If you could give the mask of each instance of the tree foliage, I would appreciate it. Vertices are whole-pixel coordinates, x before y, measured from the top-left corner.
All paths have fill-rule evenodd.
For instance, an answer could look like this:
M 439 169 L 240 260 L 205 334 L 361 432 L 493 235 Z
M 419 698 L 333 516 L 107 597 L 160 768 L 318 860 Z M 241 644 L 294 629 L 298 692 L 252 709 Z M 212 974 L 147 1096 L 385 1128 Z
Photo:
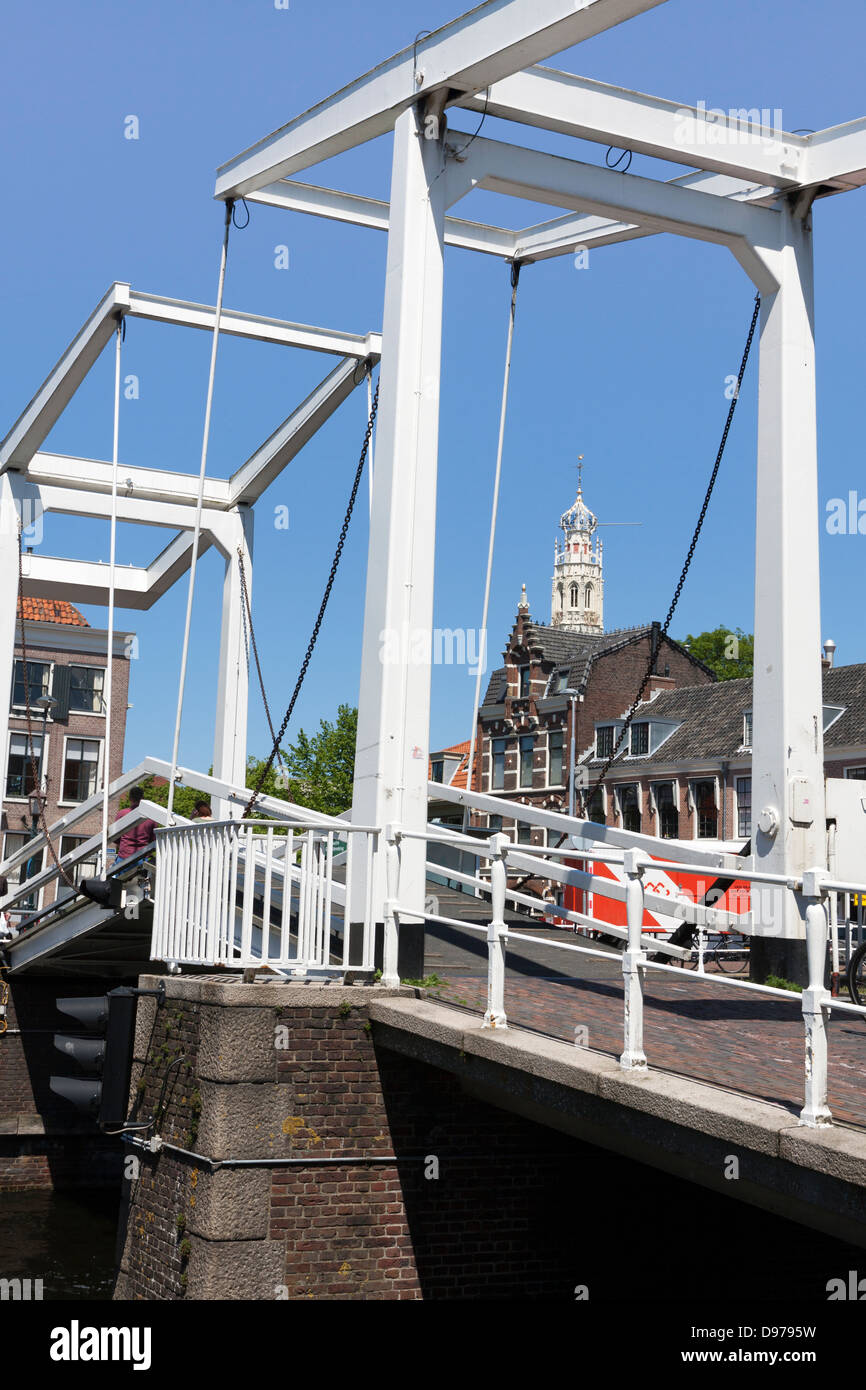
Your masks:
M 681 645 L 687 646 L 692 654 L 713 670 L 720 681 L 753 676 L 754 636 L 741 630 L 718 627 L 685 638 Z
M 338 708 L 335 723 L 321 718 L 318 731 L 310 736 L 301 728 L 295 741 L 284 754 L 287 764 L 287 781 L 280 793 L 298 804 L 329 815 L 339 815 L 351 806 L 357 729 L 357 709 L 342 703 Z

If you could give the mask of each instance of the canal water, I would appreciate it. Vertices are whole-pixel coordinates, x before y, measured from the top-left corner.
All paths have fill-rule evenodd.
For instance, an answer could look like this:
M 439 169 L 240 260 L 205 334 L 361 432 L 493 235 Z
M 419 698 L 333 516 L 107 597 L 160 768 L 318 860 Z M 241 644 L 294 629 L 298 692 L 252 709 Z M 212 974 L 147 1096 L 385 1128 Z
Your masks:
M 42 1280 L 44 1300 L 104 1300 L 112 1297 L 119 1191 L 97 1189 L 56 1192 L 0 1193 L 0 1278 Z

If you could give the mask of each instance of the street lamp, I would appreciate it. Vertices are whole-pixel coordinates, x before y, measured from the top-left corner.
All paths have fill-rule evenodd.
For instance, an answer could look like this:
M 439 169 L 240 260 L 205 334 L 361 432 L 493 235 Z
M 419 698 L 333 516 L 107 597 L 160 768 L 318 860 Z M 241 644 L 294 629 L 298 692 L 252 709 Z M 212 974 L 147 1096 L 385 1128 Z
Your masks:
M 575 771 L 576 749 L 576 702 L 584 700 L 581 691 L 566 688 L 562 693 L 569 697 L 571 708 L 571 724 L 569 762 L 569 807 L 568 814 L 572 819 L 575 814 Z

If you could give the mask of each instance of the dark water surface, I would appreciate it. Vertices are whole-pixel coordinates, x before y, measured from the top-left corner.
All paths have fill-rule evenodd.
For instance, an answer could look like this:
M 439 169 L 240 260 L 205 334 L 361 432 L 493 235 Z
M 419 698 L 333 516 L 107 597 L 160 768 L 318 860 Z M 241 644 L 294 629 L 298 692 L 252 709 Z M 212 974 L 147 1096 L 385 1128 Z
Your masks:
M 42 1279 L 44 1300 L 110 1300 L 113 1287 L 119 1192 L 103 1189 L 59 1192 L 0 1193 L 0 1278 Z

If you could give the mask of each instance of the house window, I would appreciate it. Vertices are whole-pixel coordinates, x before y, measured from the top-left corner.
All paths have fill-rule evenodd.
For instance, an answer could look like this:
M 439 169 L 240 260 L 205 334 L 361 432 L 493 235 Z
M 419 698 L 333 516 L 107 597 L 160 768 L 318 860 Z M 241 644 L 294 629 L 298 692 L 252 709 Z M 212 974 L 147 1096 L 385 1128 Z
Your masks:
M 10 893 L 16 890 L 29 879 L 38 874 L 42 870 L 43 852 L 40 848 L 30 859 L 25 859 L 8 874 L 8 888 Z M 9 832 L 5 835 L 3 854 L 5 860 L 22 848 L 31 837 L 28 833 Z M 39 890 L 29 894 L 15 903 L 12 911 L 16 913 L 31 913 L 37 911 L 39 906 Z
M 36 662 L 28 660 L 26 664 L 27 682 L 29 689 L 29 701 L 31 706 L 35 705 L 36 699 L 49 694 L 51 668 L 50 663 Z M 26 708 L 25 674 L 25 663 L 21 660 L 16 660 L 14 664 L 12 708 Z
M 704 780 L 694 783 L 694 799 L 697 817 L 697 838 L 717 838 L 717 828 L 718 814 L 715 798 L 715 783 L 711 780 Z
M 63 800 L 69 802 L 81 802 L 93 795 L 97 789 L 100 744 L 99 740 L 68 739 L 66 745 L 63 775 Z
M 629 784 L 620 788 L 619 797 L 623 829 L 633 833 L 640 833 L 641 827 L 641 816 L 638 791 L 638 786 L 634 784 Z
M 529 665 L 519 667 L 519 698 L 528 698 L 530 694 L 530 685 L 531 669 Z
M 443 783 L 444 765 L 444 760 L 438 759 L 432 762 L 431 767 L 431 781 L 439 783 Z
M 78 860 L 71 866 L 67 866 L 67 872 L 77 886 L 82 880 L 96 875 L 98 868 L 98 854 L 95 850 L 91 857 Z M 84 843 L 87 837 L 72 835 L 62 835 L 60 843 L 60 857 L 62 858 Z M 59 880 L 56 897 L 56 902 L 72 896 L 72 889 Z
M 850 767 L 845 770 L 845 777 L 853 779 L 866 779 L 866 767 L 860 766 L 862 767 Z
M 649 742 L 649 724 L 645 722 L 632 725 L 631 730 L 630 752 L 632 756 L 641 756 L 648 754 Z
M 15 733 L 10 735 L 6 790 L 6 797 L 26 798 L 38 787 L 42 774 L 43 736 L 34 734 L 32 744 L 32 756 L 28 735 Z M 33 763 L 36 767 L 36 779 L 33 775 Z
M 548 786 L 559 786 L 563 784 L 564 776 L 563 750 L 564 740 L 564 735 L 562 731 L 551 731 L 548 735 Z
M 614 740 L 613 736 L 614 732 L 613 726 L 604 726 L 597 729 L 596 734 L 596 757 L 604 759 L 609 758 L 613 752 Z
M 103 692 L 105 672 L 104 668 L 89 667 L 72 665 L 70 669 L 70 681 L 69 710 L 77 712 L 102 713 L 104 709 Z
M 490 834 L 498 833 L 502 831 L 503 819 L 501 815 L 490 815 L 488 818 L 488 830 Z
M 674 795 L 674 782 L 664 782 L 654 785 L 654 795 L 658 816 L 658 833 L 660 838 L 673 839 L 678 837 L 679 829 L 679 817 Z
M 532 844 L 532 827 L 523 823 L 518 823 L 518 828 L 517 840 L 518 844 Z
M 504 789 L 506 739 L 493 739 L 492 744 L 492 774 L 491 789 L 496 790 Z
M 564 668 L 554 672 L 550 681 L 548 693 L 552 695 L 565 692 L 568 688 L 568 668 Z
M 594 791 L 587 805 L 586 814 L 588 819 L 594 823 L 605 824 L 604 796 L 602 787 L 598 787 Z
M 751 835 L 751 777 L 737 777 L 736 782 L 737 810 L 738 818 L 738 837 L 747 838 Z
M 752 711 L 746 711 L 743 717 L 743 746 L 746 748 L 752 748 L 753 730 L 753 716 Z
M 535 741 L 534 736 L 525 736 L 520 738 L 520 779 L 519 786 L 528 787 L 532 786 L 533 774 L 534 751 Z

